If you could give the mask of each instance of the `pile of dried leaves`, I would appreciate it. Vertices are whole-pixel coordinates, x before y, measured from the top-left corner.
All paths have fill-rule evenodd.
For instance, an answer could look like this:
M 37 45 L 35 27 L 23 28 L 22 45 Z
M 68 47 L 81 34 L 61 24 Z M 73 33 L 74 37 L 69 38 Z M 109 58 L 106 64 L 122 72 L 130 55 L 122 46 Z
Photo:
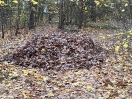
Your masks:
M 52 69 L 59 70 L 63 70 L 77 68 L 90 68 L 91 66 L 99 64 L 103 62 L 106 54 L 106 51 L 102 48 L 96 45 L 94 45 L 94 43 L 90 37 L 86 34 L 66 33 L 51 33 L 53 34 L 39 35 L 35 35 L 22 47 L 20 47 L 15 50 L 11 53 L 7 55 L 3 58 L 4 61 L 8 61 L 10 63 L 17 65 L 28 67 L 28 66 L 35 67 L 43 68 L 45 70 Z

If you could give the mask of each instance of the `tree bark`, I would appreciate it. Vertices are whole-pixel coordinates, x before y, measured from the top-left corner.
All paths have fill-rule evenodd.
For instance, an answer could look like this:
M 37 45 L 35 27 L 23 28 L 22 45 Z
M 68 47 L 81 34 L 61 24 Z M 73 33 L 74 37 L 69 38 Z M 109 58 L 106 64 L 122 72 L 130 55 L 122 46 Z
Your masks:
M 64 29 L 64 19 L 63 6 L 64 5 L 63 0 L 60 0 L 59 9 L 59 22 L 58 29 Z
M 78 28 L 81 29 L 82 28 L 83 18 L 83 0 L 79 0 L 79 5 L 78 18 Z
M 94 0 L 91 0 L 91 20 L 94 22 L 96 22 L 96 2 L 95 4 Z
M 129 4 L 130 15 L 130 19 L 132 19 L 132 1 L 130 0 L 128 0 Z
M 29 2 L 30 10 L 29 23 L 29 30 L 34 29 L 35 26 L 34 21 L 34 12 L 32 8 L 33 6 L 32 2 Z
M 1 26 L 2 34 L 2 38 L 4 38 L 4 24 L 3 19 L 4 21 L 3 17 L 4 19 L 4 8 L 5 7 L 1 6 Z
M 20 15 L 19 17 L 20 13 L 20 0 L 18 0 L 18 9 L 17 7 L 18 12 L 16 22 L 16 27 L 15 36 L 17 36 L 19 28 L 19 27 Z

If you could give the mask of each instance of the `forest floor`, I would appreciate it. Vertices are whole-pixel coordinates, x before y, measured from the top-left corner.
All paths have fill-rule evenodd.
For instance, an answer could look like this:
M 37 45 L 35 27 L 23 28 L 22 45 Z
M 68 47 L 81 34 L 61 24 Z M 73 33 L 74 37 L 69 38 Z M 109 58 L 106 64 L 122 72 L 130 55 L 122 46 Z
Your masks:
M 126 44 L 122 45 L 126 48 L 119 49 L 119 45 L 121 44 L 120 39 L 124 33 L 119 31 L 111 30 L 99 29 L 85 28 L 81 30 L 80 29 L 79 33 L 88 33 L 91 38 L 93 39 L 94 43 L 110 51 L 110 54 L 107 58 L 104 64 L 103 63 L 100 67 L 94 66 L 89 69 L 75 69 L 63 71 L 58 71 L 52 70 L 44 71 L 43 69 L 26 67 L 15 66 L 6 62 L 1 62 L 0 65 L 0 98 L 3 99 L 132 99 L 132 65 L 131 44 L 130 42 L 129 46 Z M 55 28 L 57 27 L 52 27 L 48 26 L 50 27 L 38 27 L 34 33 L 34 31 L 24 32 L 18 35 L 17 37 L 13 36 L 11 37 L 7 35 L 4 39 L 0 38 L 0 57 L 2 57 L 10 52 L 11 52 L 19 46 L 20 46 L 24 45 L 35 32 L 37 32 L 37 34 L 43 34 L 55 32 L 60 32 Z M 128 32 L 127 37 L 128 39 L 132 37 L 132 32 Z

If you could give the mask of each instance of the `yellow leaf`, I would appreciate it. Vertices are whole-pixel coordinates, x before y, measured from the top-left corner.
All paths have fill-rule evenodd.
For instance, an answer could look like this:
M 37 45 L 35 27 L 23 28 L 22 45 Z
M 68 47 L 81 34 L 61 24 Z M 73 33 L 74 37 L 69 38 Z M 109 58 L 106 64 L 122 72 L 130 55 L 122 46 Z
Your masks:
M 16 90 L 23 88 L 21 86 L 17 87 L 19 86 L 12 88 Z
M 93 2 L 95 2 L 97 6 L 101 3 L 100 2 L 96 0 Z
M 80 82 L 76 82 L 71 84 L 74 86 L 79 86 L 80 84 Z
M 131 83 L 131 80 L 127 80 L 128 83 Z
M 61 60 L 61 64 L 64 64 L 66 62 L 62 61 Z
M 115 49 L 116 52 L 118 52 L 120 48 L 120 46 L 116 46 Z
M 126 43 L 122 46 L 125 48 L 129 47 L 128 46 L 128 43 Z
M 105 39 L 107 37 L 103 36 L 102 35 L 102 39 Z
M 109 48 L 107 47 L 104 49 L 109 50 Z
M 4 66 L 9 65 L 9 63 L 5 61 L 4 63 L 3 61 Z
M 130 35 L 127 35 L 127 38 L 130 38 Z
M 87 7 L 85 7 L 85 10 L 87 10 Z
M 18 3 L 18 1 L 17 0 L 13 0 L 14 3 Z
M 109 89 L 114 89 L 114 87 L 112 87 L 109 83 L 107 87 Z
M 34 0 L 32 0 L 33 4 L 36 5 L 39 3 Z
M 37 79 L 37 80 L 42 81 L 46 81 L 48 78 L 47 77 L 39 76 Z
M 106 58 L 106 62 L 109 62 L 110 61 L 109 57 L 107 60 Z
M 132 35 L 132 32 L 128 33 Z
M 121 32 L 119 33 L 117 34 L 120 35 L 124 34 L 125 33 Z
M 81 73 L 80 69 L 79 71 L 75 72 L 75 74 L 81 74 Z
M 127 69 L 127 66 L 123 66 L 123 69 Z
M 30 70 L 29 73 L 31 75 L 35 75 L 35 74 L 37 71 Z
M 22 70 L 24 75 L 28 75 L 29 71 L 27 70 Z
M 52 92 L 48 94 L 48 96 L 53 97 L 54 95 Z
M 57 85 L 60 87 L 63 85 L 60 83 Z
M 124 38 L 123 41 L 126 41 L 126 38 Z
M 45 52 L 45 48 L 43 48 L 42 47 L 41 52 Z
M 124 10 L 126 9 L 122 9 L 122 12 L 126 11 Z
M 111 35 L 109 34 L 106 36 L 111 37 Z
M 120 35 L 118 35 L 117 38 L 120 38 Z
M 26 94 L 29 92 L 25 90 L 24 90 L 21 92 L 24 98 L 25 99 L 29 98 L 28 97 Z
M 105 39 L 106 37 L 102 35 L 101 34 L 100 38 Z
M 0 1 L 0 4 L 4 3 L 2 2 L 4 1 Z
M 128 3 L 126 3 L 125 6 L 126 8 L 128 5 Z
M 108 7 L 108 5 L 106 4 L 103 5 L 106 7 Z
M 0 0 L 0 6 L 8 5 L 6 4 L 5 3 L 5 2 Z
M 93 89 L 93 87 L 88 85 L 86 88 L 88 90 Z

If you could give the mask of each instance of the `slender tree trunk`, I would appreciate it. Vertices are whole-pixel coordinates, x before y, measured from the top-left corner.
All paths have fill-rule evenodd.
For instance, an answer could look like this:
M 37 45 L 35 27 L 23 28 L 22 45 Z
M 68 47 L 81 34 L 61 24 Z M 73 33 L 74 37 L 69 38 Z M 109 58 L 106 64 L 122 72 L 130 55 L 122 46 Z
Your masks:
M 60 29 L 64 29 L 64 19 L 63 6 L 63 0 L 60 0 L 59 9 L 59 23 L 58 28 Z
M 20 15 L 19 17 L 20 13 L 20 0 L 18 0 L 18 10 L 17 8 L 18 12 L 16 22 L 16 27 L 15 36 L 17 36 L 19 28 L 19 27 Z
M 42 21 L 43 19 L 43 7 L 41 7 L 40 10 L 42 12 L 38 12 L 41 14 L 39 15 L 40 19 L 38 20 Z
M 9 22 L 10 34 L 12 37 L 12 30 L 11 32 L 12 26 L 12 19 L 11 21 L 12 13 L 12 9 L 10 9 L 9 16 Z M 12 1 L 10 3 L 12 8 Z
M 29 13 L 30 11 L 29 22 L 29 29 L 34 29 L 35 26 L 34 21 L 34 12 L 32 8 L 33 6 L 32 2 L 29 2 L 30 9 Z
M 66 9 L 65 13 L 66 13 L 65 19 L 66 23 L 65 24 L 69 24 L 69 19 L 70 16 L 69 11 L 70 13 L 69 5 L 69 1 L 67 1 L 65 5 Z M 67 22 L 68 22 L 68 23 L 67 23 Z
M 78 28 L 81 29 L 82 28 L 83 18 L 83 0 L 79 0 L 79 5 L 78 18 Z
M 130 19 L 132 19 L 132 1 L 130 0 L 128 0 L 129 4 L 130 15 Z
M 4 21 L 3 17 L 4 19 L 4 8 L 5 7 L 1 6 L 1 26 L 2 34 L 2 38 L 4 38 L 4 24 L 3 19 Z
M 73 10 L 71 4 L 70 7 L 70 13 L 69 11 L 70 15 L 70 19 L 68 20 L 70 20 L 70 24 L 72 24 L 73 15 L 72 12 Z
M 96 22 L 96 2 L 95 4 L 94 0 L 91 0 L 91 20 L 94 22 Z

